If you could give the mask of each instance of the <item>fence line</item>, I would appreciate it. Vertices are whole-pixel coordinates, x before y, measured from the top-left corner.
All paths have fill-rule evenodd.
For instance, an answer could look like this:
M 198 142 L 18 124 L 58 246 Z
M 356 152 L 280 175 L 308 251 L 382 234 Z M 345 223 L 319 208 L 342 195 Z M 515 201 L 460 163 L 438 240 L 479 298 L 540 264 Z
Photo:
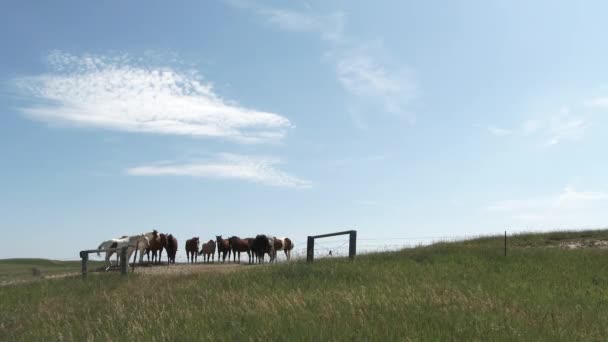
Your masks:
M 421 236 L 373 237 L 357 237 L 357 254 L 364 254 L 393 251 L 444 242 L 452 242 L 498 235 L 504 232 L 496 234 L 445 235 L 433 236 Z M 328 237 L 318 241 L 315 238 L 314 258 L 343 257 L 348 256 L 348 245 L 349 239 L 341 237 L 334 238 Z M 295 247 L 291 252 L 291 256 L 293 260 L 305 259 L 307 251 L 306 247 L 307 243 L 306 239 L 298 239 L 293 240 Z M 176 263 L 186 263 L 187 259 L 185 254 L 185 250 L 180 248 L 176 257 Z M 276 254 L 280 262 L 286 260 L 285 254 L 280 252 Z M 103 260 L 103 254 L 100 258 L 92 256 L 88 260 Z M 166 252 L 163 252 L 163 263 L 167 260 Z M 143 261 L 147 261 L 146 256 Z

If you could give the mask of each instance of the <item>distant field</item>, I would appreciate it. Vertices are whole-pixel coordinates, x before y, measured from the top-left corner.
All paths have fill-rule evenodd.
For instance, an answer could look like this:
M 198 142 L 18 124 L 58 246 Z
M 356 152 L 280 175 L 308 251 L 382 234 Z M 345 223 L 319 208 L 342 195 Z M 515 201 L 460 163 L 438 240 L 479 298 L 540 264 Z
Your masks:
M 33 269 L 39 270 L 40 276 L 45 277 L 68 273 L 80 272 L 81 265 L 80 261 L 60 261 L 44 259 L 38 259 L 33 258 L 29 259 L 0 259 L 0 284 L 14 281 L 33 280 L 37 278 L 34 274 Z M 97 262 L 93 261 L 89 263 L 89 267 L 93 268 L 102 266 L 103 262 Z
M 83 280 L 79 277 L 0 287 L 0 340 L 88 340 L 181 340 L 204 339 L 231 340 L 430 340 L 605 340 L 608 332 L 608 251 L 601 242 L 608 241 L 608 230 L 579 232 L 560 232 L 545 234 L 524 234 L 509 238 L 509 256 L 503 257 L 503 237 L 488 237 L 456 243 L 442 243 L 395 252 L 358 256 L 353 263 L 343 259 L 320 260 L 312 264 L 297 262 L 261 267 L 244 267 L 238 272 L 215 272 L 184 275 L 152 275 L 136 274 L 123 278 L 116 274 L 100 275 Z

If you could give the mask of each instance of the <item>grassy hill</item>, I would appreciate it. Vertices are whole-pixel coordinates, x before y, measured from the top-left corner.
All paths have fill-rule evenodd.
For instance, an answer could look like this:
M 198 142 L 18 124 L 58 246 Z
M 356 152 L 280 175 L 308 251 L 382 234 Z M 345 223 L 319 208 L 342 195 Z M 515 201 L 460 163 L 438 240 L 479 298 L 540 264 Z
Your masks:
M 593 241 L 608 240 L 608 230 L 519 235 L 509 239 L 509 256 L 503 257 L 503 237 L 488 237 L 454 243 L 443 243 L 395 252 L 358 256 L 354 262 L 338 259 L 316 261 L 313 265 L 299 262 L 261 267 L 245 267 L 243 272 L 197 274 L 186 276 L 160 276 L 130 275 L 125 280 L 114 274 L 93 277 L 62 279 L 0 288 L 0 340 L 84 339 L 123 340 L 165 339 L 174 340 L 210 339 L 229 340 L 384 340 L 454 340 L 605 340 L 608 330 L 608 251 L 602 248 L 558 248 L 566 243 L 586 241 L 582 246 L 601 246 Z

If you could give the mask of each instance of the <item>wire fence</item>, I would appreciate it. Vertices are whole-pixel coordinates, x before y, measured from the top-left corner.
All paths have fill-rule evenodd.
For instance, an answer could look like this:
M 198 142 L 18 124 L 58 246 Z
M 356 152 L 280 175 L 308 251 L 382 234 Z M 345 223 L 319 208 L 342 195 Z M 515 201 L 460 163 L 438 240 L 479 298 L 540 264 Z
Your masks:
M 408 248 L 412 248 L 442 242 L 453 242 L 488 236 L 488 234 L 473 234 L 469 235 L 443 235 L 411 237 L 370 237 L 362 236 L 357 238 L 356 254 L 362 254 L 396 251 Z M 337 258 L 348 257 L 349 253 L 349 240 L 348 236 L 340 236 L 338 237 L 320 238 L 314 240 L 314 258 Z M 291 260 L 306 259 L 307 253 L 307 239 L 298 239 L 293 241 L 295 247 L 291 252 Z M 184 249 L 179 249 L 176 256 L 176 263 L 184 263 L 188 262 Z M 277 258 L 279 262 L 287 260 L 285 253 L 282 251 L 278 251 Z M 248 258 L 246 252 L 241 252 L 241 263 L 248 263 Z M 91 254 L 91 260 L 103 260 L 105 256 L 101 252 L 101 257 Z M 162 257 L 163 262 L 166 262 L 167 258 L 166 250 Z M 198 263 L 203 263 L 203 255 L 198 256 Z M 218 262 L 217 249 L 215 255 L 215 262 Z M 149 259 L 144 255 L 144 263 Z M 229 261 L 233 262 L 232 254 Z M 496 236 L 499 234 L 494 234 L 491 236 Z M 75 258 L 65 258 L 73 260 Z

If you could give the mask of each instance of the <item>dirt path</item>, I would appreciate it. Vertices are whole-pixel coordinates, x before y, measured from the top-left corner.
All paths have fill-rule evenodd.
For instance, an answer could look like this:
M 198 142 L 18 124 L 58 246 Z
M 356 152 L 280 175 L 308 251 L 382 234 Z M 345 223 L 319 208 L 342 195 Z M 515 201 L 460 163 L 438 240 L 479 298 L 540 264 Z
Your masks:
M 139 274 L 154 275 L 184 275 L 214 272 L 225 273 L 244 270 L 253 267 L 259 267 L 254 265 L 242 264 L 233 264 L 229 263 L 223 264 L 204 264 L 200 263 L 196 264 L 179 263 L 170 265 L 163 264 L 161 265 L 152 265 L 136 266 L 134 272 Z M 0 286 L 7 286 L 25 284 L 50 279 L 57 279 L 61 278 L 79 276 L 80 272 L 67 272 L 50 275 L 44 275 L 39 277 L 35 277 L 18 279 L 13 279 L 0 281 Z M 106 272 L 101 271 L 90 271 L 89 275 L 101 275 Z M 117 268 L 109 272 L 118 272 Z M 131 268 L 129 268 L 129 273 L 131 272 Z
M 176 275 L 182 275 L 213 272 L 217 272 L 224 273 L 247 269 L 250 267 L 256 267 L 246 264 L 175 264 L 171 265 L 159 265 L 135 267 L 135 273 L 155 275 L 165 275 L 169 274 Z

